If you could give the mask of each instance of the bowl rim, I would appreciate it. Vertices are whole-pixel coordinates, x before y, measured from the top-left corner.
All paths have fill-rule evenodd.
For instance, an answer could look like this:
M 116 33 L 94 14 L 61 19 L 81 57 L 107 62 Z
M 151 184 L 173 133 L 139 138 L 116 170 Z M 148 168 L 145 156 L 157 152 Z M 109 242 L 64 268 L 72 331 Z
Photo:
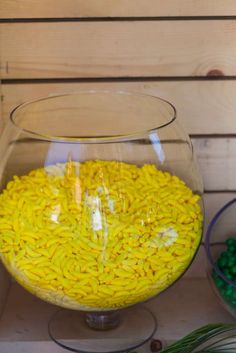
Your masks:
M 168 126 L 177 120 L 177 111 L 174 105 L 168 100 L 152 94 L 122 89 L 123 90 L 113 89 L 101 89 L 83 89 L 72 92 L 46 96 L 22 103 L 15 107 L 10 113 L 9 122 L 21 131 L 34 137 L 35 138 L 49 141 L 77 143 L 102 143 L 127 142 L 125 141 L 140 139 L 141 136 L 155 132 Z M 94 95 L 96 94 L 123 96 L 131 96 L 137 99 L 142 98 L 150 99 L 154 102 L 158 102 L 169 107 L 172 111 L 169 120 L 157 126 L 151 126 L 139 131 L 130 132 L 130 133 L 99 136 L 82 136 L 70 137 L 37 132 L 22 126 L 16 121 L 17 116 L 21 111 L 21 110 L 42 102 L 47 102 L 59 99 L 65 97 L 81 97 L 84 95 Z

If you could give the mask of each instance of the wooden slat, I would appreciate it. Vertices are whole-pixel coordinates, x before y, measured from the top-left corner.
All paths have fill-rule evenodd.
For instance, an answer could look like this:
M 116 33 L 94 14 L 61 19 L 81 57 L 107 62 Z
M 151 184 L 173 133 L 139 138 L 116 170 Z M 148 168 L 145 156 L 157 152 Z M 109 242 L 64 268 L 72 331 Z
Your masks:
M 22 78 L 88 77 L 133 77 L 142 76 L 147 77 L 162 76 L 202 76 L 219 74 L 230 75 L 236 75 L 236 20 L 214 20 L 212 21 L 172 21 L 96 22 L 92 24 L 87 22 L 53 23 L 14 23 L 10 24 L 4 23 L 0 24 L 1 39 L 0 52 L 0 60 L 1 64 L 0 77 L 5 79 Z
M 2 97 L 3 97 L 2 93 L 2 89 L 1 78 L 0 81 L 0 132 L 1 132 L 4 126 L 3 110 L 3 106 L 2 102 L 3 104 Z M 1 41 L 1 36 L 0 39 Z
M 3 113 L 3 121 L 7 120 L 11 111 L 18 105 L 24 102 L 50 95 L 60 94 L 92 89 L 119 90 L 125 90 L 141 92 L 161 97 L 170 101 L 176 106 L 179 121 L 184 124 L 185 128 L 189 134 L 219 134 L 236 133 L 236 126 L 234 117 L 236 110 L 236 81 L 197 81 L 165 82 L 124 82 L 100 83 L 96 82 L 90 83 L 52 83 L 30 84 L 2 84 Z
M 235 176 L 236 172 L 236 138 L 218 138 L 214 139 L 204 138 L 193 140 L 195 149 L 198 159 L 202 176 L 203 176 L 204 184 L 206 190 L 236 190 L 236 180 Z
M 236 193 L 214 193 L 210 194 L 205 192 L 204 197 L 205 217 L 205 232 L 207 228 L 207 227 L 212 219 L 219 210 L 221 208 L 228 202 L 236 197 Z M 236 234 L 236 229 L 235 231 L 235 236 Z
M 0 18 L 27 18 L 70 17 L 115 17 L 120 16 L 124 17 L 145 16 L 227 16 L 236 15 L 236 5 L 234 0 L 164 0 L 118 0 L 114 1 L 108 0 L 66 0 L 18 0 L 14 1 L 10 0 L 1 0 L 0 5 Z

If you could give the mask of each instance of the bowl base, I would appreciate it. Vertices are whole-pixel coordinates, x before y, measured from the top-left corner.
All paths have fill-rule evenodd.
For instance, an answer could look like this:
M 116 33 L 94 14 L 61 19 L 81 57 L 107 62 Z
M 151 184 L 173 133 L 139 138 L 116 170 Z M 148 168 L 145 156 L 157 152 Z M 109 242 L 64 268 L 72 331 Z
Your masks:
M 91 327 L 91 322 L 98 322 L 100 315 L 103 322 L 106 317 L 103 312 L 89 313 L 88 314 L 78 311 L 64 310 L 60 310 L 55 313 L 51 319 L 48 326 L 49 334 L 52 340 L 60 346 L 72 352 L 97 353 L 127 352 L 141 346 L 151 339 L 156 331 L 157 327 L 157 321 L 153 313 L 143 306 L 136 306 L 131 308 L 115 311 L 108 314 L 113 316 L 109 322 L 110 326 L 98 327 Z M 114 321 L 114 325 L 111 324 L 112 318 Z M 92 319 L 94 313 L 94 321 Z

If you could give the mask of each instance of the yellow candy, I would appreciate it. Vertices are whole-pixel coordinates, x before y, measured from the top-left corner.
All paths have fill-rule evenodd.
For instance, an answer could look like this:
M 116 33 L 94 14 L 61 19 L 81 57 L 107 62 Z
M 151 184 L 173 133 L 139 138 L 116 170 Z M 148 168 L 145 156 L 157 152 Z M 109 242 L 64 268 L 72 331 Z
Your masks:
M 148 164 L 141 167 L 131 164 L 113 161 L 91 160 L 83 163 L 73 162 L 53 165 L 42 169 L 36 169 L 23 176 L 14 176 L 0 196 L 0 252 L 2 261 L 15 278 L 30 291 L 43 299 L 62 306 L 75 309 L 102 310 L 124 307 L 149 298 L 161 292 L 177 279 L 189 265 L 201 239 L 202 225 L 202 218 L 199 195 L 194 194 L 178 177 L 159 170 L 154 165 Z

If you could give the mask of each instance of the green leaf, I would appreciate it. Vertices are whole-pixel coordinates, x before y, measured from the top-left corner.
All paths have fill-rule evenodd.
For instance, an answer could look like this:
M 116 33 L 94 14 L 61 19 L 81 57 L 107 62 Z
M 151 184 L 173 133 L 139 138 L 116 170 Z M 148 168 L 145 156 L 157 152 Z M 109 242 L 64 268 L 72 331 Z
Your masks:
M 236 324 L 209 324 L 198 329 L 183 338 L 167 348 L 162 350 L 161 353 L 236 353 Z

